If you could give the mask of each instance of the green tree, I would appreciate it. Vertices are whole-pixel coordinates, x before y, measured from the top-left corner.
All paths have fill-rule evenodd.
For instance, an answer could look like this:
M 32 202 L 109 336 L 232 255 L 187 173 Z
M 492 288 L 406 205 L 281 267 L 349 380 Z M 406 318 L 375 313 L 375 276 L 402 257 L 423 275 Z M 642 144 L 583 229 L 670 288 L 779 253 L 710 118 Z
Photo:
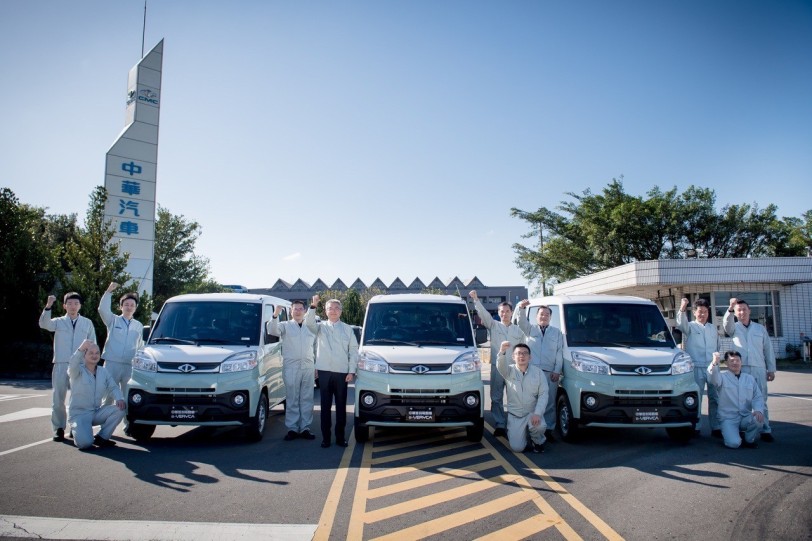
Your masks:
M 775 217 L 776 207 L 772 204 L 762 210 L 756 205 L 727 205 L 718 214 L 715 210 L 715 195 L 712 190 L 691 186 L 680 195 L 675 188 L 664 192 L 656 186 L 643 197 L 630 195 L 625 192 L 622 179 L 615 179 L 597 195 L 586 189 L 582 194 L 566 193 L 572 200 L 563 202 L 558 206 L 559 213 L 543 207 L 532 213 L 513 207 L 511 215 L 530 223 L 530 232 L 522 237 L 538 240 L 529 246 L 518 243 L 513 246 L 517 256 L 515 261 L 525 278 L 538 283 L 540 289 L 545 289 L 545 283 L 568 280 L 635 261 L 684 258 L 691 251 L 705 257 L 750 257 L 803 255 L 798 243 L 791 240 L 798 237 L 797 228 Z
M 384 292 L 377 288 L 370 288 L 360 291 L 353 289 L 349 289 L 342 291 L 329 289 L 319 293 L 320 300 L 316 310 L 319 317 L 326 320 L 325 303 L 331 299 L 337 299 L 342 302 L 342 313 L 341 320 L 346 323 L 352 325 L 363 325 L 366 307 L 370 299 L 374 296 L 384 294 Z M 309 302 L 310 298 L 305 301 Z
M 159 310 L 167 299 L 178 294 L 191 293 L 222 292 L 223 288 L 209 277 L 209 262 L 207 258 L 196 255 L 195 250 L 196 243 L 202 233 L 202 227 L 195 221 L 189 220 L 181 215 L 175 215 L 160 205 L 156 213 L 153 286 L 153 294 L 155 310 Z

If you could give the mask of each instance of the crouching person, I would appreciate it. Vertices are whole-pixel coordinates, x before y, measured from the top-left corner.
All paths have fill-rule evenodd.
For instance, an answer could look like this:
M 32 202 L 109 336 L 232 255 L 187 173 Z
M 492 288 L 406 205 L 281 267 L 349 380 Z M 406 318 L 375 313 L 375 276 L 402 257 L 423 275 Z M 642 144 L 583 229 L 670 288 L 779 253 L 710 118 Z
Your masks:
M 716 387 L 718 395 L 718 418 L 725 446 L 731 448 L 737 448 L 741 446 L 752 448 L 757 448 L 756 440 L 764 424 L 764 411 L 765 403 L 758 383 L 752 375 L 741 372 L 742 366 L 742 360 L 740 354 L 735 351 L 727 351 L 724 356 L 729 371 L 722 373 L 719 368 L 720 354 L 715 352 L 711 363 L 708 368 L 710 382 Z M 742 443 L 741 432 L 745 435 Z
M 89 340 L 85 340 L 70 359 L 68 368 L 71 390 L 68 415 L 68 421 L 72 431 L 75 445 L 80 449 L 88 449 L 95 445 L 108 448 L 116 443 L 110 439 L 115 429 L 125 416 L 125 403 L 119 387 L 104 366 L 99 366 L 100 352 L 98 345 Z M 110 394 L 115 400 L 115 405 L 102 405 Z M 102 426 L 96 437 L 93 435 L 93 426 Z
M 505 353 L 512 346 L 508 340 L 501 343 L 496 364 L 498 372 L 504 377 L 507 394 L 507 437 L 510 448 L 515 452 L 530 450 L 538 454 L 544 451 L 546 425 L 543 418 L 543 414 L 547 405 L 548 385 L 542 370 L 530 364 L 531 353 L 528 345 L 521 343 L 514 346 L 512 355 L 513 363 L 509 365 Z M 528 432 L 533 443 L 528 445 Z

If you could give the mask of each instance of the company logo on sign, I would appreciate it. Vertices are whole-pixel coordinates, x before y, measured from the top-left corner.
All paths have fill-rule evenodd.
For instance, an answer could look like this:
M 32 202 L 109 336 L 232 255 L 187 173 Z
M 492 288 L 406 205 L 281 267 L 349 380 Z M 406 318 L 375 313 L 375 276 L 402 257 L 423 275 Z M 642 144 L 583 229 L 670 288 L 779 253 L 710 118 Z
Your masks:
M 157 105 L 159 104 L 158 97 L 157 93 L 149 89 L 143 89 L 138 92 L 137 99 L 142 102 L 151 103 L 149 104 Z
M 132 103 L 135 99 L 135 90 L 129 90 L 127 94 L 127 98 L 126 103 L 128 105 Z

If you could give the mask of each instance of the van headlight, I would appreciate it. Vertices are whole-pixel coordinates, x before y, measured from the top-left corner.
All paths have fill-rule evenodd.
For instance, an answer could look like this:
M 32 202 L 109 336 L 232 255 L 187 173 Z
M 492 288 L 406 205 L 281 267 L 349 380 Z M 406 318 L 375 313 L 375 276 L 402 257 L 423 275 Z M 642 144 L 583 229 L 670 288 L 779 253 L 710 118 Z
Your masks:
M 453 374 L 460 374 L 480 371 L 481 365 L 479 355 L 477 351 L 469 351 L 461 355 L 453 362 L 451 372 Z
M 609 365 L 597 358 L 590 355 L 579 352 L 573 352 L 572 355 L 571 366 L 577 371 L 585 373 L 601 375 L 609 375 Z
M 671 371 L 672 375 L 677 375 L 687 373 L 693 371 L 693 364 L 689 354 L 682 352 L 676 354 L 672 363 L 672 367 Z
M 137 352 L 133 360 L 132 365 L 134 370 L 149 372 L 157 372 L 157 362 L 145 351 L 142 350 Z
M 375 353 L 367 351 L 364 351 L 359 354 L 357 365 L 357 369 L 377 373 L 388 373 L 389 366 L 386 360 L 381 356 Z
M 255 351 L 246 351 L 244 352 L 238 353 L 227 358 L 220 364 L 220 373 L 231 373 L 252 370 L 258 365 L 257 355 Z

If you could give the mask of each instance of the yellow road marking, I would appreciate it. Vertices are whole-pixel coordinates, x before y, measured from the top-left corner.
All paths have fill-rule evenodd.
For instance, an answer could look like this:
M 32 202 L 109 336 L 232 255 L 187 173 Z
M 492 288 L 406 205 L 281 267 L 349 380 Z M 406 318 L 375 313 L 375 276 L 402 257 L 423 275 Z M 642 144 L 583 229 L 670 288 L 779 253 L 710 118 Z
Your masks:
M 379 472 L 370 473 L 370 480 L 377 480 L 402 474 L 420 470 L 425 470 L 436 466 L 465 460 L 479 456 L 491 454 L 487 449 L 481 448 L 465 453 L 457 454 L 451 457 L 447 456 L 434 459 L 411 465 L 385 469 Z
M 511 525 L 507 527 L 478 538 L 476 541 L 505 541 L 505 539 L 525 539 L 550 527 L 556 525 L 556 522 L 542 515 L 535 515 L 523 521 Z
M 491 460 L 462 468 L 438 472 L 433 475 L 422 477 L 408 481 L 393 484 L 374 489 L 368 490 L 368 498 L 371 499 L 393 494 L 400 492 L 441 482 L 448 479 L 457 478 L 464 478 L 471 474 L 483 471 L 498 466 L 498 461 Z
M 340 498 L 346 479 L 355 446 L 355 441 L 351 434 L 348 448 L 345 449 L 339 466 L 327 497 L 318 525 L 317 529 L 313 537 L 313 541 L 328 541 L 335 519 Z
M 407 459 L 446 451 L 447 450 L 452 450 L 473 445 L 471 442 L 465 441 L 444 445 L 440 448 L 436 447 L 432 447 L 421 449 L 406 453 L 401 453 L 384 457 L 376 458 L 371 459 L 371 465 L 378 465 L 399 460 Z

